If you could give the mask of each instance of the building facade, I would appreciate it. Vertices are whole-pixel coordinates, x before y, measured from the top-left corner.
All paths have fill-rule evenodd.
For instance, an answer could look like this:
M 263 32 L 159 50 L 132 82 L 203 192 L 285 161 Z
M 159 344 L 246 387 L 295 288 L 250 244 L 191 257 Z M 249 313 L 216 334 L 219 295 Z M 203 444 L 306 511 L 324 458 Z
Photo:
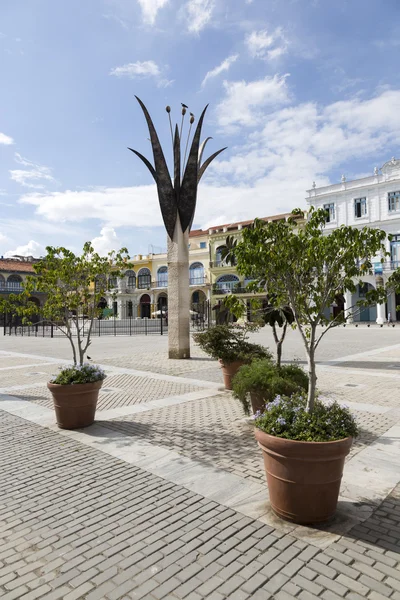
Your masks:
M 16 294 L 21 293 L 24 289 L 27 276 L 31 276 L 34 275 L 33 265 L 40 259 L 36 259 L 31 256 L 26 257 L 20 256 L 5 259 L 0 257 L 0 297 L 6 298 L 11 294 Z M 31 295 L 30 299 L 37 305 L 39 314 L 40 312 L 40 308 L 43 304 L 46 295 L 39 292 Z M 2 320 L 5 318 L 2 315 Z
M 349 181 L 343 175 L 341 183 L 322 187 L 317 187 L 314 183 L 312 188 L 307 191 L 308 195 L 306 199 L 308 207 L 324 208 L 327 213 L 326 233 L 342 225 L 347 225 L 359 228 L 366 226 L 382 229 L 389 235 L 393 236 L 391 241 L 386 237 L 386 250 L 391 254 L 382 265 L 380 256 L 376 257 L 373 275 L 365 276 L 361 284 L 357 284 L 357 289 L 355 295 L 347 291 L 345 297 L 338 297 L 336 304 L 328 309 L 333 313 L 344 310 L 353 315 L 353 321 L 358 322 L 376 322 L 381 324 L 387 321 L 389 314 L 392 321 L 400 321 L 400 311 L 395 310 L 400 303 L 399 295 L 389 294 L 386 304 L 373 306 L 359 310 L 353 309 L 358 299 L 363 297 L 370 286 L 375 287 L 387 281 L 392 272 L 400 266 L 400 160 L 392 158 L 379 169 L 375 168 L 371 176 Z

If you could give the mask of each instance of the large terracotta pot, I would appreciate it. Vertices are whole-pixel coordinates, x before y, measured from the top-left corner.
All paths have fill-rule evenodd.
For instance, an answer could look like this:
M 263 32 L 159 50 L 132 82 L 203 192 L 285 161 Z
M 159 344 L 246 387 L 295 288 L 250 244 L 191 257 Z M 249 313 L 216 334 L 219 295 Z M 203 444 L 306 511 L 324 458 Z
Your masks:
M 255 428 L 255 436 L 263 453 L 266 474 L 270 497 L 271 507 L 277 515 L 286 520 L 301 524 L 310 524 L 326 521 L 333 517 L 337 505 L 345 458 L 350 450 L 353 439 L 349 437 L 338 441 L 328 442 L 307 442 L 290 440 L 272 436 Z
M 238 371 L 240 367 L 244 365 L 246 361 L 236 361 L 228 363 L 224 363 L 222 359 L 219 359 L 219 363 L 220 363 L 223 375 L 225 389 L 230 390 L 232 389 L 232 380 Z
M 53 398 L 57 424 L 61 429 L 72 429 L 83 428 L 91 425 L 94 421 L 95 414 L 99 391 L 102 385 L 103 381 L 102 380 L 92 383 L 64 385 L 49 383 L 46 385 L 52 394 Z

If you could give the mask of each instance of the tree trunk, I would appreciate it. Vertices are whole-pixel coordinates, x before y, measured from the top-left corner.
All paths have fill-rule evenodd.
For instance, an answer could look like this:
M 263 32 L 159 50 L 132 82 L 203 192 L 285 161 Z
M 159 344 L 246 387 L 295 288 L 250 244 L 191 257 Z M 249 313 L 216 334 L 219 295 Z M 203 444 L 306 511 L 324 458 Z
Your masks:
M 282 348 L 282 340 L 279 340 L 277 344 L 277 358 L 276 363 L 277 367 L 279 367 L 281 366 Z
M 316 375 L 315 352 L 314 348 L 310 348 L 308 355 L 308 367 L 309 383 L 307 403 L 307 412 L 313 412 L 315 402 L 316 384 L 317 379 Z

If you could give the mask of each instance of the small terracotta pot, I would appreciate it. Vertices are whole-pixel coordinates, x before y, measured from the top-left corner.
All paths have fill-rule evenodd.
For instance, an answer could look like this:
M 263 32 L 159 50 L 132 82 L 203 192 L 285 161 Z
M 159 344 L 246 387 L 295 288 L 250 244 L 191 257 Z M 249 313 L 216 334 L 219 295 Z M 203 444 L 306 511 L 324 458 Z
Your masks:
M 58 427 L 64 429 L 73 429 L 82 428 L 93 425 L 99 392 L 104 381 L 101 380 L 93 383 L 64 385 L 46 383 L 53 397 L 56 419 Z
M 250 393 L 250 397 L 251 405 L 253 413 L 254 414 L 258 411 L 264 412 L 265 408 L 266 402 L 263 397 L 262 394 L 252 391 Z
M 240 367 L 244 365 L 246 361 L 236 361 L 228 363 L 224 363 L 222 359 L 219 359 L 219 363 L 220 363 L 223 375 L 225 389 L 230 390 L 232 389 L 232 380 L 238 371 Z
M 333 517 L 336 510 L 345 459 L 350 450 L 353 441 L 351 437 L 331 442 L 307 442 L 290 440 L 272 436 L 255 428 L 255 436 L 263 453 L 266 474 L 270 497 L 271 507 L 277 515 L 286 520 L 301 524 L 312 524 L 326 521 Z

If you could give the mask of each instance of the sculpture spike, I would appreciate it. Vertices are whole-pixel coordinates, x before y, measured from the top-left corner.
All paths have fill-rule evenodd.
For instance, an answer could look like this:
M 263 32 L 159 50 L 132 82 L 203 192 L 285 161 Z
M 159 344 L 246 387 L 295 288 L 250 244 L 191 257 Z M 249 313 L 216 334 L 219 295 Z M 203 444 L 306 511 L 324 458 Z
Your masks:
M 174 184 L 175 194 L 177 205 L 179 205 L 180 180 L 181 174 L 181 143 L 180 141 L 178 125 L 176 124 L 175 130 L 174 145 L 173 149 L 174 153 Z
M 198 163 L 200 168 L 202 160 L 203 155 L 206 145 L 207 144 L 209 140 L 214 139 L 210 136 L 203 141 L 200 147 Z
M 128 147 L 129 150 L 131 151 L 140 158 L 147 167 L 152 175 L 155 181 L 156 183 L 157 181 L 157 174 L 153 166 L 148 160 L 147 158 L 137 151 L 133 149 Z

